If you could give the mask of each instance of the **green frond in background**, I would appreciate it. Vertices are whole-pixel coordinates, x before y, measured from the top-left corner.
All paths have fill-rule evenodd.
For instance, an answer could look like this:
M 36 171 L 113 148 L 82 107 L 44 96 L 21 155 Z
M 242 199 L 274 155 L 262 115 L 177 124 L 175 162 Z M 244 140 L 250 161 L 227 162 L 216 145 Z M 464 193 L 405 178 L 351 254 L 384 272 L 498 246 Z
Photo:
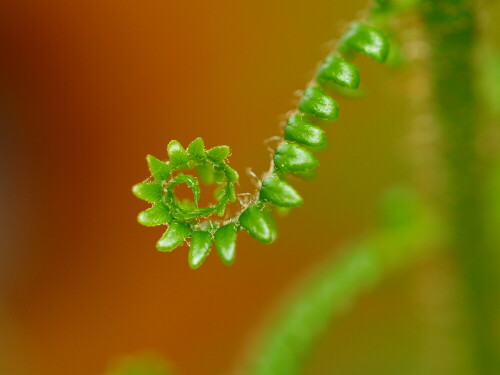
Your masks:
M 243 373 L 245 375 L 294 375 L 302 373 L 305 364 L 316 343 L 334 318 L 346 310 L 346 306 L 350 306 L 357 296 L 378 283 L 383 276 L 414 261 L 416 256 L 420 256 L 438 249 L 443 240 L 443 229 L 440 220 L 421 200 L 415 192 L 402 188 L 395 188 L 386 194 L 383 203 L 380 228 L 370 235 L 346 245 L 339 256 L 337 252 L 332 259 L 321 266 L 292 296 L 280 309 L 263 334 L 250 363 Z

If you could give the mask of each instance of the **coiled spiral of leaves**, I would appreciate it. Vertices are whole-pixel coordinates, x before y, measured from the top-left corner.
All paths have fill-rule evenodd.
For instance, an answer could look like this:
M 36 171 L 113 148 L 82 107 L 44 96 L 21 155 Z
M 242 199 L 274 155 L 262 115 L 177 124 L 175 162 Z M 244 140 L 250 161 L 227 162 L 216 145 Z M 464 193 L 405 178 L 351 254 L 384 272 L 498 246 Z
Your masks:
M 287 209 L 300 206 L 304 200 L 288 181 L 287 175 L 310 176 L 319 163 L 313 151 L 326 147 L 327 143 L 325 131 L 319 126 L 338 118 L 339 105 L 327 92 L 336 88 L 357 89 L 360 81 L 360 71 L 351 61 L 357 53 L 362 53 L 379 62 L 385 62 L 389 53 L 389 41 L 382 32 L 363 22 L 352 23 L 341 39 L 335 52 L 326 58 L 303 94 L 297 109 L 289 117 L 280 143 L 274 152 L 272 167 L 264 176 L 258 190 L 236 215 L 226 220 L 212 220 L 213 215 L 224 216 L 226 205 L 237 200 L 234 185 L 238 179 L 238 173 L 228 165 L 226 159 L 230 154 L 229 146 L 219 146 L 206 150 L 202 138 L 196 138 L 186 149 L 177 141 L 171 141 L 166 149 L 170 160 L 164 162 L 148 154 L 147 161 L 151 175 L 149 179 L 134 186 L 133 193 L 139 198 L 152 203 L 152 207 L 138 214 L 138 222 L 146 226 L 169 225 L 157 244 L 158 251 L 171 251 L 189 239 L 190 247 L 188 258 L 191 269 L 199 267 L 210 252 L 213 242 L 222 261 L 230 266 L 234 261 L 237 235 L 239 230 L 246 230 L 252 237 L 265 244 L 273 243 L 277 236 L 276 225 L 271 212 L 273 206 Z M 199 177 L 206 182 L 220 185 L 216 191 L 217 203 L 207 207 L 198 207 L 200 188 L 197 177 L 179 172 L 187 169 L 197 169 Z M 194 201 L 180 200 L 175 196 L 174 187 L 183 183 L 192 190 Z

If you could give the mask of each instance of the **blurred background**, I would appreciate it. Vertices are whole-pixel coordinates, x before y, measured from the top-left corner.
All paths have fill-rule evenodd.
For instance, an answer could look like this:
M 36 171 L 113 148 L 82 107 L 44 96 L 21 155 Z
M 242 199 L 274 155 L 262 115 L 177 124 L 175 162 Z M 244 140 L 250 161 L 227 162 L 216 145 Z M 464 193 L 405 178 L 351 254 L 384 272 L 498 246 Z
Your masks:
M 244 354 L 250 337 L 289 286 L 343 243 L 362 234 L 374 226 L 379 195 L 389 186 L 410 181 L 411 80 L 406 69 L 391 69 L 360 59 L 365 98 L 342 100 L 340 119 L 327 127 L 330 147 L 319 155 L 321 166 L 316 180 L 296 182 L 307 204 L 279 220 L 280 239 L 270 247 L 258 243 L 245 234 L 238 239 L 236 264 L 226 268 L 213 252 L 199 270 L 188 269 L 186 246 L 166 255 L 155 250 L 155 243 L 165 228 L 144 228 L 136 222 L 137 213 L 148 206 L 131 194 L 131 186 L 147 177 L 146 153 L 165 159 L 167 142 L 175 138 L 185 145 L 200 135 L 208 147 L 226 143 L 232 148 L 231 165 L 241 173 L 240 193 L 252 188 L 245 171 L 249 167 L 258 175 L 267 169 L 270 155 L 264 140 L 279 133 L 279 123 L 295 104 L 295 91 L 304 87 L 347 23 L 358 16 L 366 0 L 338 1 L 325 0 L 157 1 L 127 1 L 4 0 L 0 2 L 0 206 L 0 373 L 12 375 L 103 374 L 114 357 L 139 353 L 156 353 L 171 362 L 181 375 L 215 375 L 230 371 Z M 313 357 L 307 373 L 374 374 L 414 374 L 425 368 L 429 341 L 439 348 L 454 329 L 446 272 L 436 272 L 443 259 L 418 263 L 407 272 L 391 276 L 378 291 L 363 296 L 350 315 L 336 322 Z M 438 356 L 456 355 L 443 349 Z

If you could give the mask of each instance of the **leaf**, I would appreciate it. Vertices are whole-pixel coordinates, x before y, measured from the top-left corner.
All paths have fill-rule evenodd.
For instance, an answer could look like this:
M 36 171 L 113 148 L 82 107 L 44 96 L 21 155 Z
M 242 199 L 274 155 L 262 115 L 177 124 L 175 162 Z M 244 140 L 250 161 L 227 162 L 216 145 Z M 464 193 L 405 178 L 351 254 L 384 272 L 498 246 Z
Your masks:
M 214 182 L 214 171 L 212 165 L 204 163 L 206 164 L 203 164 L 197 165 L 196 169 L 198 174 L 202 181 L 206 184 L 210 184 Z
M 162 197 L 163 190 L 162 185 L 158 183 L 143 182 L 137 184 L 133 186 L 132 191 L 134 195 L 140 199 L 153 203 L 160 201 Z
M 298 172 L 311 169 L 319 165 L 319 162 L 315 156 L 308 150 L 303 147 L 293 143 L 283 143 L 275 150 L 274 163 L 276 169 L 280 172 Z
M 348 54 L 352 51 L 364 53 L 364 54 L 381 63 L 385 62 L 388 56 L 390 47 L 388 40 L 384 34 L 374 28 L 364 24 L 358 23 L 354 23 L 349 28 L 339 43 L 339 51 L 343 54 Z
M 237 232 L 236 223 L 231 223 L 221 227 L 216 231 L 214 236 L 215 240 L 215 244 L 217 252 L 223 263 L 227 265 L 233 265 L 235 258 L 235 250 L 236 246 Z
M 182 146 L 178 141 L 172 140 L 167 147 L 167 151 L 172 168 L 176 168 L 188 162 L 189 158 L 189 154 Z
M 272 243 L 277 238 L 277 232 L 275 224 L 270 214 L 261 210 L 256 204 L 248 207 L 239 217 L 239 221 L 242 227 L 249 232 L 252 237 L 263 243 L 268 244 Z
M 198 160 L 202 160 L 206 157 L 206 153 L 204 147 L 204 142 L 202 138 L 198 137 L 189 144 L 188 148 L 188 152 L 191 157 Z
M 317 87 L 308 87 L 304 93 L 301 101 L 299 105 L 299 109 L 304 113 L 311 114 L 323 119 L 330 120 L 335 120 L 338 116 L 338 105 L 336 101 Z
M 235 202 L 236 200 L 236 195 L 234 185 L 234 183 L 230 182 L 228 182 L 227 185 L 227 196 L 229 201 L 231 202 Z
M 214 198 L 218 201 L 220 201 L 226 194 L 226 186 L 223 185 L 214 190 Z
M 138 215 L 137 219 L 139 223 L 145 226 L 155 226 L 163 224 L 168 224 L 172 220 L 172 216 L 168 208 L 164 203 L 160 201 L 150 208 L 142 212 Z
M 223 183 L 225 182 L 227 177 L 226 176 L 224 171 L 216 166 L 214 166 L 214 179 L 216 183 Z
M 189 235 L 191 231 L 190 227 L 183 223 L 177 221 L 173 221 L 158 242 L 156 246 L 158 250 L 164 252 L 168 252 L 173 250 L 182 244 Z
M 226 177 L 230 182 L 234 182 L 238 181 L 239 177 L 239 176 L 236 170 L 235 170 L 226 164 L 225 166 L 224 164 L 224 170 Z
M 327 141 L 325 131 L 322 129 L 305 121 L 300 115 L 296 114 L 291 116 L 287 123 L 285 130 L 285 140 L 298 142 L 307 146 L 317 148 L 321 148 L 327 146 Z
M 358 68 L 353 64 L 337 56 L 330 56 L 325 59 L 317 75 L 318 82 L 323 83 L 326 81 L 332 81 L 339 85 L 351 89 L 355 89 L 359 87 L 360 75 Z
M 151 155 L 147 155 L 146 159 L 147 159 L 148 166 L 149 170 L 156 181 L 163 182 L 170 176 L 171 171 L 170 167 L 166 163 L 161 161 L 155 157 Z
M 207 153 L 208 158 L 214 162 L 218 163 L 223 161 L 224 159 L 230 155 L 230 148 L 227 146 L 216 146 L 209 150 Z
M 189 264 L 192 269 L 198 268 L 204 261 L 208 255 L 211 249 L 212 241 L 212 236 L 209 232 L 203 231 L 194 231 L 191 236 L 191 241 L 188 258 Z
M 226 205 L 228 201 L 227 197 L 224 197 L 219 203 L 217 206 L 217 211 L 216 211 L 218 216 L 221 217 L 224 215 L 226 207 Z
M 267 178 L 263 181 L 260 193 L 260 198 L 265 201 L 269 201 L 274 204 L 281 207 L 296 207 L 302 205 L 303 201 L 302 197 L 300 196 L 294 188 L 284 181 L 279 179 L 277 176 L 272 176 Z

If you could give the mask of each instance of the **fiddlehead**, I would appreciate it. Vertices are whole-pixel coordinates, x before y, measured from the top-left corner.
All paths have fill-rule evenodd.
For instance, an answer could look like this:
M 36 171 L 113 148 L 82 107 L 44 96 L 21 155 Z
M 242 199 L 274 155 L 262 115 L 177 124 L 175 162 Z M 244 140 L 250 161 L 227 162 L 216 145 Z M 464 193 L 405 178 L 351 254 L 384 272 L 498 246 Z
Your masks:
M 157 250 L 162 251 L 171 251 L 180 245 L 190 236 L 191 246 L 189 257 L 190 264 L 194 269 L 201 264 L 210 250 L 213 234 L 216 227 L 212 221 L 200 221 L 214 214 L 223 217 L 227 204 L 236 200 L 234 184 L 238 179 L 238 173 L 227 164 L 226 159 L 231 152 L 228 146 L 218 146 L 205 151 L 203 139 L 197 138 L 185 149 L 175 140 L 170 142 L 167 148 L 169 160 L 164 162 L 151 155 L 147 156 L 148 166 L 152 176 L 144 182 L 134 185 L 133 192 L 137 197 L 153 204 L 153 206 L 138 215 L 138 222 L 146 226 L 168 225 L 168 229 L 157 243 Z M 196 169 L 200 177 L 207 183 L 215 183 L 219 186 L 215 193 L 216 203 L 207 207 L 198 207 L 201 193 L 198 179 L 192 175 L 182 173 L 181 171 Z M 194 201 L 177 199 L 175 192 L 175 187 L 184 183 L 192 192 Z M 230 263 L 233 256 L 227 249 L 221 256 Z
M 272 216 L 272 207 L 291 208 L 300 206 L 303 202 L 302 196 L 289 184 L 288 175 L 309 176 L 320 163 L 313 152 L 325 147 L 327 143 L 325 132 L 320 126 L 338 118 L 340 108 L 334 98 L 327 93 L 337 88 L 357 89 L 360 81 L 359 69 L 351 62 L 357 53 L 362 53 L 379 62 L 385 62 L 389 53 L 389 41 L 382 32 L 364 22 L 354 22 L 347 30 L 333 53 L 326 58 L 304 92 L 297 108 L 289 117 L 278 145 L 274 152 L 270 170 L 264 174 L 256 192 L 248 199 L 239 201 L 234 187 L 239 175 L 227 164 L 226 159 L 230 154 L 229 146 L 218 146 L 205 151 L 202 138 L 195 139 L 185 150 L 177 140 L 170 142 L 167 149 L 169 161 L 164 162 L 150 155 L 146 157 L 152 177 L 134 186 L 133 191 L 136 196 L 153 204 L 151 208 L 139 214 L 138 221 L 145 226 L 168 225 L 167 229 L 156 245 L 159 251 L 171 251 L 190 238 L 189 263 L 192 268 L 198 268 L 210 252 L 213 242 L 224 264 L 232 264 L 235 256 L 235 245 L 238 231 L 245 230 L 258 241 L 268 244 L 273 242 L 277 236 L 276 224 Z M 217 203 L 204 207 L 199 207 L 200 187 L 197 177 L 180 172 L 188 169 L 197 169 L 199 177 L 206 182 L 220 185 L 216 192 Z M 175 194 L 175 186 L 185 183 L 192 191 L 194 200 L 179 200 Z M 237 201 L 241 204 L 238 212 L 231 217 L 220 219 L 226 213 L 226 204 Z M 377 1 L 372 13 L 379 16 L 386 11 L 383 1 Z

